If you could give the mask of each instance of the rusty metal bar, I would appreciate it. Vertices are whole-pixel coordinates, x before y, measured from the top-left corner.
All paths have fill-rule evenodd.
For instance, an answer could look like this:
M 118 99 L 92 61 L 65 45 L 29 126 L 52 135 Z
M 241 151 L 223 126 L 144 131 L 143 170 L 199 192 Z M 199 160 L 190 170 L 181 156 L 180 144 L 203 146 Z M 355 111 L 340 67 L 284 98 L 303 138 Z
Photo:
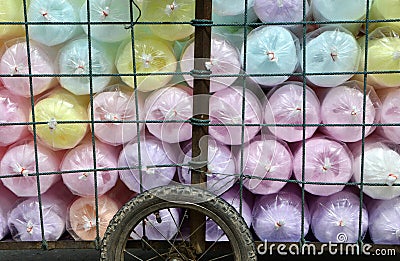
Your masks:
M 357 243 L 353 244 L 347 243 L 335 244 L 331 244 L 332 248 L 331 251 L 327 243 L 315 242 L 308 242 L 302 246 L 298 243 L 276 242 L 269 242 L 255 241 L 256 248 L 259 252 L 260 258 L 264 257 L 281 256 L 280 252 L 285 252 L 289 256 L 298 256 L 297 254 L 305 256 L 333 256 L 336 251 L 339 255 L 341 250 L 349 255 L 356 256 L 358 250 L 360 255 L 374 255 L 379 251 L 386 251 L 386 258 L 389 260 L 393 260 L 390 258 L 397 256 L 400 252 L 400 245 L 392 245 L 374 244 L 371 242 L 367 242 L 362 246 L 356 248 Z M 57 241 L 48 241 L 48 250 L 57 249 L 96 249 L 95 241 L 76 241 L 72 239 L 64 239 Z M 11 240 L 7 240 L 5 241 L 0 241 L 0 251 L 29 250 L 36 250 L 41 251 L 43 250 L 41 241 L 33 242 L 19 242 Z M 212 247 L 211 253 L 216 252 L 220 253 L 230 248 L 230 242 L 218 242 L 213 246 L 214 242 L 210 241 L 205 243 L 205 248 Z M 151 241 L 151 245 L 156 249 L 170 249 L 170 244 L 164 240 L 162 241 Z M 127 249 L 134 249 L 140 251 L 143 242 L 139 240 L 128 240 L 127 245 Z
M 194 67 L 193 106 L 192 129 L 192 160 L 193 166 L 191 174 L 191 182 L 204 189 L 206 188 L 206 179 L 208 151 L 208 128 L 207 124 L 199 124 L 209 119 L 209 101 L 208 97 L 210 90 L 209 78 L 205 77 L 208 71 L 205 65 L 205 61 L 210 59 L 211 53 L 211 26 L 206 26 L 203 21 L 211 21 L 212 11 L 212 0 L 196 0 L 195 19 L 192 24 L 195 26 L 194 51 L 194 59 L 195 57 Z M 205 251 L 205 216 L 198 213 L 189 212 L 190 220 L 190 227 L 191 231 L 197 231 L 191 234 L 190 240 L 192 245 L 195 248 L 197 255 Z

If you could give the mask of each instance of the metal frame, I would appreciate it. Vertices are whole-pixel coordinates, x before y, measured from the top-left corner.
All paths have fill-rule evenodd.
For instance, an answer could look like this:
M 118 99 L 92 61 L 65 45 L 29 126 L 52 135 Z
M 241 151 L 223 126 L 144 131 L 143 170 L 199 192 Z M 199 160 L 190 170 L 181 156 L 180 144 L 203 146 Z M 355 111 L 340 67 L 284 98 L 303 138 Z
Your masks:
M 245 12 L 243 24 L 213 24 L 211 17 L 212 4 L 210 0 L 196 0 L 196 19 L 191 21 L 165 24 L 190 24 L 195 26 L 195 58 L 210 58 L 211 32 L 211 26 L 244 26 L 244 51 L 247 47 L 247 31 L 246 26 L 302 24 L 303 30 L 303 36 L 301 40 L 305 46 L 307 25 L 353 23 L 364 23 L 367 37 L 369 33 L 369 24 L 377 22 L 400 22 L 400 18 L 387 20 L 369 20 L 369 9 L 366 10 L 366 19 L 358 21 L 341 21 L 321 22 L 307 21 L 305 9 L 307 0 L 303 0 L 303 21 L 296 23 L 247 23 L 247 7 Z M 91 62 L 89 62 L 89 73 L 80 75 L 32 75 L 29 47 L 29 25 L 36 24 L 61 24 L 88 25 L 88 34 L 89 56 L 91 58 L 91 42 L 90 31 L 91 25 L 100 24 L 96 22 L 90 22 L 90 11 L 87 12 L 88 23 L 48 23 L 28 22 L 27 15 L 27 0 L 23 0 L 24 8 L 24 22 L 1 22 L 2 25 L 21 25 L 25 26 L 28 56 L 29 73 L 21 76 L 29 77 L 31 89 L 32 122 L 16 123 L 0 123 L 0 126 L 9 125 L 32 125 L 33 129 L 35 149 L 35 158 L 37 163 L 37 149 L 36 126 L 47 122 L 36 122 L 34 108 L 35 99 L 33 96 L 32 77 L 73 77 L 86 76 L 90 78 L 90 104 L 93 105 L 93 100 L 92 77 L 105 76 L 134 76 L 136 86 L 138 76 L 150 75 L 136 72 L 135 58 L 133 72 L 129 74 L 93 74 Z M 208 111 L 208 101 L 194 99 L 194 117 L 184 122 L 190 122 L 193 127 L 192 149 L 193 153 L 193 160 L 190 164 L 192 171 L 192 180 L 194 184 L 205 184 L 207 167 L 201 164 L 207 162 L 207 158 L 197 159 L 197 155 L 208 155 L 205 153 L 201 154 L 200 150 L 207 151 L 207 146 L 201 148 L 199 141 L 208 134 L 208 127 L 212 126 L 205 111 Z M 0 249 L 66 249 L 70 248 L 77 249 L 99 249 L 100 241 L 98 225 L 97 226 L 97 238 L 93 241 L 76 241 L 69 239 L 61 239 L 55 242 L 45 241 L 42 228 L 42 242 L 28 242 L 0 241 Z M 195 62 L 195 70 L 188 72 L 155 73 L 151 75 L 194 75 L 194 95 L 201 94 L 209 94 L 209 77 L 241 77 L 243 81 L 243 101 L 242 106 L 244 106 L 246 84 L 245 78 L 255 76 L 280 76 L 288 74 L 249 74 L 243 73 L 232 75 L 211 75 L 200 62 Z M 361 166 L 364 166 L 364 157 L 365 127 L 371 125 L 365 123 L 365 111 L 367 80 L 367 74 L 390 73 L 400 74 L 400 71 L 367 71 L 367 63 L 368 49 L 364 54 L 365 61 L 363 71 L 355 73 L 363 75 L 364 91 L 363 123 L 350 125 L 351 126 L 361 126 L 363 135 L 362 142 L 362 149 Z M 363 194 L 363 186 L 369 185 L 374 186 L 383 184 L 367 184 L 363 182 L 357 183 L 335 183 L 353 186 L 360 185 L 360 213 L 359 217 L 360 223 L 358 244 L 362 247 L 361 229 Z M 41 223 L 43 228 L 43 216 L 41 206 L 40 185 L 39 180 L 42 175 L 60 174 L 64 172 L 41 173 L 38 164 L 36 164 L 37 173 L 29 175 L 37 178 L 38 195 Z M 272 126 L 290 127 L 299 126 L 303 128 L 303 145 L 305 141 L 305 128 L 312 126 L 350 126 L 347 124 L 276 124 Z M 142 22 L 139 18 L 135 21 L 131 11 L 131 20 L 126 30 L 131 30 L 132 48 L 134 48 L 135 35 L 133 30 L 136 25 L 144 24 L 149 25 L 161 23 L 159 22 Z M 94 132 L 92 132 L 93 155 L 94 161 L 93 169 L 70 171 L 70 173 L 88 171 L 94 171 L 94 182 L 97 184 L 97 172 L 112 169 L 96 169 L 95 140 Z M 301 181 L 263 178 L 267 180 L 275 180 L 279 182 L 293 182 L 302 184 L 302 199 L 304 203 L 305 195 L 304 185 L 315 183 L 304 181 L 305 160 L 303 156 L 302 168 L 303 176 Z M 205 248 L 204 229 L 195 234 L 192 239 L 196 244 L 196 249 L 200 251 Z M 305 60 L 303 59 L 303 72 L 290 74 L 289 76 L 298 76 L 303 77 L 303 98 L 305 98 L 306 91 L 306 75 L 322 75 L 317 73 L 307 73 Z M 241 153 L 241 167 L 238 176 L 241 189 L 245 178 L 252 178 L 243 174 L 243 153 Z M 300 246 L 306 243 L 312 243 L 318 248 L 321 244 L 317 242 L 307 242 L 303 233 L 304 221 L 304 205 L 303 203 L 302 237 Z M 74 123 L 89 123 L 93 129 L 94 125 L 100 121 L 79 121 L 59 122 L 59 124 Z M 400 246 L 373 245 L 373 249 L 382 248 L 392 248 L 399 252 Z M 203 217 L 197 217 L 193 219 L 192 226 L 197 226 Z M 242 127 L 242 145 L 245 125 L 243 112 L 242 124 L 237 125 Z M 95 191 L 97 222 L 98 218 L 97 185 Z M 138 132 L 137 140 L 139 144 L 138 154 L 140 160 L 140 133 Z M 129 242 L 132 247 L 141 247 L 141 243 Z M 303 99 L 303 118 L 306 110 L 305 99 Z M 338 73 L 323 73 L 326 74 L 347 74 L 351 72 L 340 72 Z M 143 123 L 137 114 L 136 124 Z M 14 177 L 7 175 L 1 175 L 0 179 Z M 257 247 L 264 242 L 255 241 Z M 303 57 L 306 56 L 306 48 L 303 48 Z M 368 36 L 364 42 L 368 48 Z M 14 77 L 11 75 L 0 75 L 2 77 Z M 93 106 L 91 106 L 90 112 L 93 117 Z M 303 146 L 302 154 L 305 155 L 305 146 Z M 246 64 L 246 50 L 243 63 Z M 400 126 L 400 124 L 390 124 L 390 126 Z M 261 124 L 262 127 L 271 126 L 267 124 Z M 368 6 L 372 0 L 366 0 Z M 131 7 L 136 4 L 129 1 Z M 382 126 L 382 124 L 371 124 L 375 126 Z M 137 91 L 135 91 L 135 99 L 137 99 Z M 363 180 L 363 170 L 360 178 Z M 85 3 L 89 7 L 89 0 Z M 248 3 L 244 0 L 246 8 Z M 141 170 L 140 163 L 137 168 Z

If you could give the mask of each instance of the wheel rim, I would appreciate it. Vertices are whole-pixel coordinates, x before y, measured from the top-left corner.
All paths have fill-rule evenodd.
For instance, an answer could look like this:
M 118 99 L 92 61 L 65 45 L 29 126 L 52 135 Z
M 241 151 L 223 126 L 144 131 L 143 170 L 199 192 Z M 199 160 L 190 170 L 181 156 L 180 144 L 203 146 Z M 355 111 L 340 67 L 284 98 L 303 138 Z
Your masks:
M 240 260 L 240 254 L 236 251 L 239 247 L 237 240 L 234 237 L 234 233 L 222 219 L 218 217 L 219 213 L 215 213 L 197 204 L 186 205 L 181 203 L 163 202 L 154 205 L 145 212 L 130 221 L 127 227 L 132 228 L 132 232 L 137 226 L 141 226 L 145 223 L 145 236 L 141 233 L 137 231 L 133 232 L 139 239 L 143 245 L 148 251 L 142 254 L 134 253 L 135 249 L 126 248 L 129 235 L 128 233 L 131 229 L 125 231 L 121 236 L 125 241 L 123 245 L 125 249 L 117 249 L 117 254 L 121 253 L 119 260 L 167 260 L 174 261 L 205 260 L 229 260 Z M 203 254 L 197 255 L 189 241 L 190 237 L 186 232 L 185 221 L 188 221 L 188 214 L 189 210 L 198 212 L 206 215 L 206 220 L 200 225 L 206 225 L 207 222 L 213 221 L 218 224 L 222 232 L 219 236 L 219 240 L 225 236 L 229 239 L 229 244 L 224 244 L 224 246 L 229 245 L 230 250 L 218 255 L 212 255 L 212 259 L 206 259 L 211 253 L 216 252 L 217 246 L 219 244 L 218 240 L 214 242 L 208 242 L 207 246 Z M 147 216 L 155 216 L 154 212 L 164 210 L 171 213 L 171 209 L 181 209 L 182 214 L 179 221 L 170 213 L 170 217 L 176 225 L 177 231 L 172 238 L 168 236 L 159 228 L 153 222 L 149 222 L 149 219 L 155 220 L 156 217 L 150 218 Z M 156 238 L 159 240 L 151 240 L 146 233 L 146 231 L 159 232 L 163 238 Z M 169 246 L 169 249 L 162 250 L 158 248 L 162 239 L 164 239 Z M 144 218 L 147 221 L 143 222 Z M 191 231 L 189 233 L 195 233 Z M 148 255 L 152 255 L 150 258 Z

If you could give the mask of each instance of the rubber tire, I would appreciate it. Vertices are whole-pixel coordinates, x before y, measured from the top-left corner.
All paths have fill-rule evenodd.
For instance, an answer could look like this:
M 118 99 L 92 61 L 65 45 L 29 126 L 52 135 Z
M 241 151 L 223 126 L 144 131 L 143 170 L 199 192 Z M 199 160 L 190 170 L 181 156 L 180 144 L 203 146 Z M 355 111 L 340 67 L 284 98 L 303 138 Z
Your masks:
M 222 199 L 207 191 L 190 186 L 180 185 L 175 185 L 171 186 L 165 186 L 153 189 L 140 194 L 136 197 L 124 205 L 117 213 L 110 222 L 102 240 L 101 253 L 100 260 L 124 260 L 124 255 L 123 251 L 130 233 L 137 224 L 145 217 L 153 213 L 158 210 L 168 208 L 182 208 L 193 209 L 205 214 L 216 222 L 226 234 L 231 244 L 237 261 L 246 260 L 246 261 L 257 260 L 255 245 L 250 231 L 243 219 L 232 206 Z

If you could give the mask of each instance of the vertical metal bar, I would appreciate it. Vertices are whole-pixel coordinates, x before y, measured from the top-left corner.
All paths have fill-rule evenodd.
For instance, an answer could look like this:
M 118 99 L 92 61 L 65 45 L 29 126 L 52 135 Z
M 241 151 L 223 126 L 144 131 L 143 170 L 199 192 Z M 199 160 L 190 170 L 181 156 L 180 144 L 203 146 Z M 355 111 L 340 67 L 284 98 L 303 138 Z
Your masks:
M 96 149 L 95 128 L 94 118 L 93 99 L 93 79 L 92 56 L 92 51 L 91 23 L 90 0 L 87 0 L 86 3 L 87 13 L 86 11 L 87 19 L 87 23 L 86 25 L 88 30 L 87 33 L 88 44 L 89 70 L 89 74 L 90 106 L 90 116 L 91 122 L 90 122 L 92 133 L 91 131 L 92 153 L 93 158 L 94 190 L 95 211 L 96 229 L 96 234 L 95 243 L 96 249 L 100 249 L 100 242 L 99 219 L 98 187 L 97 174 L 98 174 L 97 169 Z
M 207 70 L 204 61 L 209 59 L 211 54 L 211 26 L 197 25 L 195 28 L 194 51 L 194 59 L 195 57 L 194 69 L 199 72 Z M 199 78 L 195 77 L 193 89 L 193 118 L 202 121 L 209 119 L 209 99 L 204 97 L 209 94 L 210 90 L 209 86 L 210 84 L 209 79 L 203 77 Z M 208 125 L 192 124 L 192 162 L 206 162 L 208 157 Z M 190 240 L 197 254 L 199 254 L 205 251 L 205 216 L 198 213 L 189 212 L 190 218 L 190 229 L 197 232 L 191 234 Z M 195 17 L 198 20 L 211 20 L 212 10 L 212 4 L 211 0 L 196 0 Z M 191 175 L 192 184 L 197 184 L 202 188 L 206 188 L 206 178 L 207 164 L 203 164 L 197 168 L 192 168 Z
M 362 110 L 363 108 L 362 121 L 362 128 L 361 151 L 361 158 L 360 167 L 361 171 L 360 176 L 360 183 L 359 190 L 360 188 L 359 196 L 360 200 L 359 204 L 359 218 L 358 239 L 358 243 L 362 250 L 363 244 L 362 221 L 363 199 L 364 176 L 365 154 L 364 156 L 365 150 L 365 142 L 366 134 L 365 130 L 366 126 L 366 101 L 367 87 L 368 81 L 367 83 L 368 71 L 368 55 L 369 33 L 370 35 L 369 28 L 369 19 L 370 21 L 369 14 L 369 6 L 370 0 L 366 0 L 365 32 L 365 43 L 363 71 L 363 105 Z
M 246 82 L 247 78 L 245 74 L 242 79 L 242 84 L 243 84 L 242 88 L 241 121 L 241 134 L 240 155 L 240 159 L 239 182 L 239 214 L 242 215 L 243 201 L 243 194 L 244 162 L 244 147 L 245 141 L 244 143 L 245 129 L 245 117 L 246 117 L 245 113 L 246 91 Z M 247 37 L 248 15 L 248 0 L 244 0 L 244 5 L 245 3 L 244 9 L 243 42 L 243 72 L 246 72 L 247 68 Z
M 302 247 L 305 242 L 305 236 L 304 232 L 305 222 L 305 182 L 307 182 L 305 179 L 305 173 L 306 163 L 305 159 L 306 155 L 306 122 L 306 109 L 307 105 L 306 94 L 307 79 L 306 74 L 307 69 L 306 68 L 306 56 L 307 48 L 306 44 L 307 28 L 307 14 L 306 12 L 307 0 L 303 0 L 303 8 L 302 31 L 302 43 L 303 47 L 302 54 L 303 59 L 301 60 L 303 67 L 302 75 L 303 83 L 303 90 L 302 97 L 303 95 L 302 114 L 302 120 L 303 118 L 302 125 L 302 163 L 301 189 L 301 200 L 302 204 L 301 215 L 301 233 L 300 246 Z
M 42 240 L 42 249 L 46 250 L 48 249 L 48 245 L 47 241 L 45 237 L 43 213 L 42 202 L 41 198 L 40 173 L 39 163 L 38 146 L 37 133 L 36 129 L 35 108 L 35 101 L 33 91 L 33 84 L 32 67 L 30 50 L 30 42 L 28 21 L 27 10 L 28 4 L 28 0 L 23 0 L 23 9 L 24 19 L 25 35 L 27 56 L 28 70 L 29 77 L 30 95 L 31 108 L 32 124 L 33 136 L 34 150 L 35 168 L 35 172 L 37 189 L 38 195 L 37 193 L 39 209 L 40 224 Z
M 139 185 L 140 193 L 144 193 L 143 182 L 143 170 L 142 166 L 141 141 L 143 134 L 141 134 L 140 125 L 139 120 L 140 122 L 139 101 L 138 90 L 137 67 L 135 53 L 135 42 L 136 38 L 135 31 L 135 26 L 137 22 L 141 16 L 141 10 L 136 3 L 132 0 L 129 5 L 130 11 L 130 20 L 131 26 L 130 24 L 131 47 L 133 67 L 134 91 L 134 95 L 133 93 L 135 104 L 135 116 L 137 133 L 136 140 L 138 145 L 137 152 L 138 163 L 139 181 Z M 142 223 L 143 238 L 147 238 L 146 233 L 146 226 L 144 220 Z M 139 13 L 137 18 L 135 19 L 134 15 L 133 6 L 137 9 Z M 142 240 L 142 249 L 149 248 Z

